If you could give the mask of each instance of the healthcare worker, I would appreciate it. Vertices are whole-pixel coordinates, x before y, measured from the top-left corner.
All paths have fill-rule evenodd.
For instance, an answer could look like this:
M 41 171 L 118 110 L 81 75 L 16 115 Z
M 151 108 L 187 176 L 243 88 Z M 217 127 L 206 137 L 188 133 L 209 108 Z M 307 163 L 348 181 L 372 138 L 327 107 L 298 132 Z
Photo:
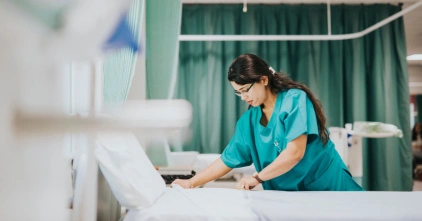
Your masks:
M 320 103 L 306 86 L 292 80 L 286 75 L 282 73 L 277 73 L 263 60 L 256 55 L 244 54 L 234 60 L 228 71 L 228 79 L 234 89 L 234 93 L 249 104 L 250 108 L 237 122 L 235 134 L 219 158 L 208 167 L 190 179 L 176 179 L 173 183 L 185 188 L 194 188 L 221 177 L 234 168 L 247 166 L 253 163 L 257 172 L 251 177 L 242 178 L 237 184 L 236 188 L 249 190 L 262 183 L 264 190 L 302 191 L 360 191 L 364 189 L 353 180 L 348 169 L 341 159 L 333 143 L 329 138 L 329 133 L 326 127 L 326 120 Z

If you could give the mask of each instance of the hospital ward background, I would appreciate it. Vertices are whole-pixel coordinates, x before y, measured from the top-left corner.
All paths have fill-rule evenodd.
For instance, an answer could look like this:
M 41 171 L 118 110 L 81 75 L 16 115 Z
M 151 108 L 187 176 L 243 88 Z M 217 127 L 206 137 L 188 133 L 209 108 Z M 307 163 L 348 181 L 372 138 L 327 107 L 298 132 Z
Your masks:
M 0 220 L 126 221 L 155 220 L 422 220 L 422 58 L 422 0 L 182 0 L 0 0 Z M 362 192 L 308 191 L 268 191 L 260 185 L 252 190 L 238 190 L 234 188 L 239 180 L 256 172 L 254 165 L 234 169 L 223 177 L 192 189 L 183 189 L 170 183 L 179 178 L 189 179 L 218 159 L 235 132 L 236 122 L 248 109 L 248 104 L 235 95 L 227 76 L 229 66 L 236 57 L 246 53 L 255 54 L 264 59 L 275 71 L 287 73 L 292 79 L 308 86 L 323 106 L 331 139 L 354 180 L 366 190 Z

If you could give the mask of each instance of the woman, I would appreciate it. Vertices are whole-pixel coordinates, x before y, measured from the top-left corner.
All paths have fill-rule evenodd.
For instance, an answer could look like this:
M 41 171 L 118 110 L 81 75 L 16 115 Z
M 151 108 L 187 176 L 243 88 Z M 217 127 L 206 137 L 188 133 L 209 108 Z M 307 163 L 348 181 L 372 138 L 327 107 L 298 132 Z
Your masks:
M 253 163 L 257 172 L 251 177 L 242 178 L 237 184 L 236 188 L 249 190 L 262 183 L 264 190 L 278 190 L 293 191 L 364 190 L 352 178 L 347 168 L 341 159 L 329 137 L 325 124 L 326 120 L 319 102 L 307 87 L 302 84 L 295 82 L 285 75 L 276 73 L 265 61 L 255 55 L 249 54 L 244 54 L 235 59 L 228 70 L 228 78 L 237 95 L 250 105 L 250 109 L 240 117 L 236 126 L 236 132 L 220 157 L 204 170 L 188 180 L 177 179 L 173 183 L 186 188 L 196 187 L 218 178 L 229 172 L 233 168 L 248 166 Z
M 415 123 L 415 124 L 412 130 L 412 149 L 417 151 L 421 151 L 422 149 L 422 127 L 421 123 Z
M 412 130 L 412 153 L 413 157 L 412 162 L 412 172 L 413 178 L 416 178 L 416 170 L 415 170 L 417 166 L 422 164 L 422 124 L 420 123 L 415 123 L 415 124 Z

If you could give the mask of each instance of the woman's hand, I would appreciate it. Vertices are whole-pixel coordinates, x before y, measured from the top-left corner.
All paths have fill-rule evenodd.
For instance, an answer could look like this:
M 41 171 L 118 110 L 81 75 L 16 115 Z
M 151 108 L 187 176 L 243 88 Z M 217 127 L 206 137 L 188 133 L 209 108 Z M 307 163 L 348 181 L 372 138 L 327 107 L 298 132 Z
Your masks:
M 190 179 L 177 179 L 173 181 L 172 184 L 176 184 L 180 186 L 185 189 L 193 188 L 192 183 Z
M 255 178 L 251 177 L 245 177 L 247 178 L 242 178 L 236 185 L 236 189 L 250 190 L 257 186 L 259 183 Z

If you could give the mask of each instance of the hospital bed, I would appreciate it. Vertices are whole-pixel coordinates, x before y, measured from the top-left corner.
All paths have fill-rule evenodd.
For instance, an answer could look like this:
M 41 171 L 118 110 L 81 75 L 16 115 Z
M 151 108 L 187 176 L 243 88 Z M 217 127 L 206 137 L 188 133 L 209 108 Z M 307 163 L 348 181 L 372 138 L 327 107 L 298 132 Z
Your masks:
M 422 220 L 419 203 L 422 196 L 422 192 L 295 192 L 273 191 L 252 191 L 231 189 L 211 188 L 188 189 L 172 188 L 167 188 L 164 193 L 150 208 L 142 209 L 130 209 L 123 221 L 164 220 Z
M 123 221 L 164 220 L 422 220 L 418 203 L 422 197 L 422 192 L 338 192 L 328 191 L 314 192 L 310 191 L 302 192 L 270 191 L 254 190 L 250 191 L 225 188 L 206 188 L 184 189 L 178 186 L 162 188 L 159 180 L 155 180 L 158 185 L 150 188 L 162 192 L 156 200 L 148 207 L 133 208 L 129 209 Z M 248 173 L 250 169 L 245 168 L 244 172 Z M 208 160 L 215 157 L 211 156 Z
M 99 164 L 107 179 L 112 184 L 121 183 L 117 186 L 111 184 L 113 192 L 121 204 L 127 208 L 127 212 L 122 220 L 127 221 L 160 220 L 422 220 L 418 203 L 422 197 L 422 192 L 330 192 L 325 191 L 315 192 L 308 191 L 302 192 L 243 190 L 224 188 L 206 188 L 184 189 L 176 185 L 171 188 L 166 186 L 164 182 L 135 139 L 130 138 L 134 136 L 127 133 L 126 137 L 116 136 L 112 140 L 107 135 L 108 142 L 101 142 L 103 150 L 113 149 L 113 144 L 119 143 L 124 140 L 126 144 L 125 148 L 134 158 L 125 158 L 126 165 L 120 169 L 124 172 L 112 174 L 107 173 L 107 165 L 105 168 L 103 158 L 99 157 Z M 114 187 L 125 187 L 136 179 L 122 174 L 139 174 L 144 177 L 131 189 Z M 136 162 L 138 166 L 128 169 L 128 165 L 133 163 L 130 161 Z M 144 200 L 134 203 L 135 198 Z M 114 157 L 116 152 L 112 152 Z

